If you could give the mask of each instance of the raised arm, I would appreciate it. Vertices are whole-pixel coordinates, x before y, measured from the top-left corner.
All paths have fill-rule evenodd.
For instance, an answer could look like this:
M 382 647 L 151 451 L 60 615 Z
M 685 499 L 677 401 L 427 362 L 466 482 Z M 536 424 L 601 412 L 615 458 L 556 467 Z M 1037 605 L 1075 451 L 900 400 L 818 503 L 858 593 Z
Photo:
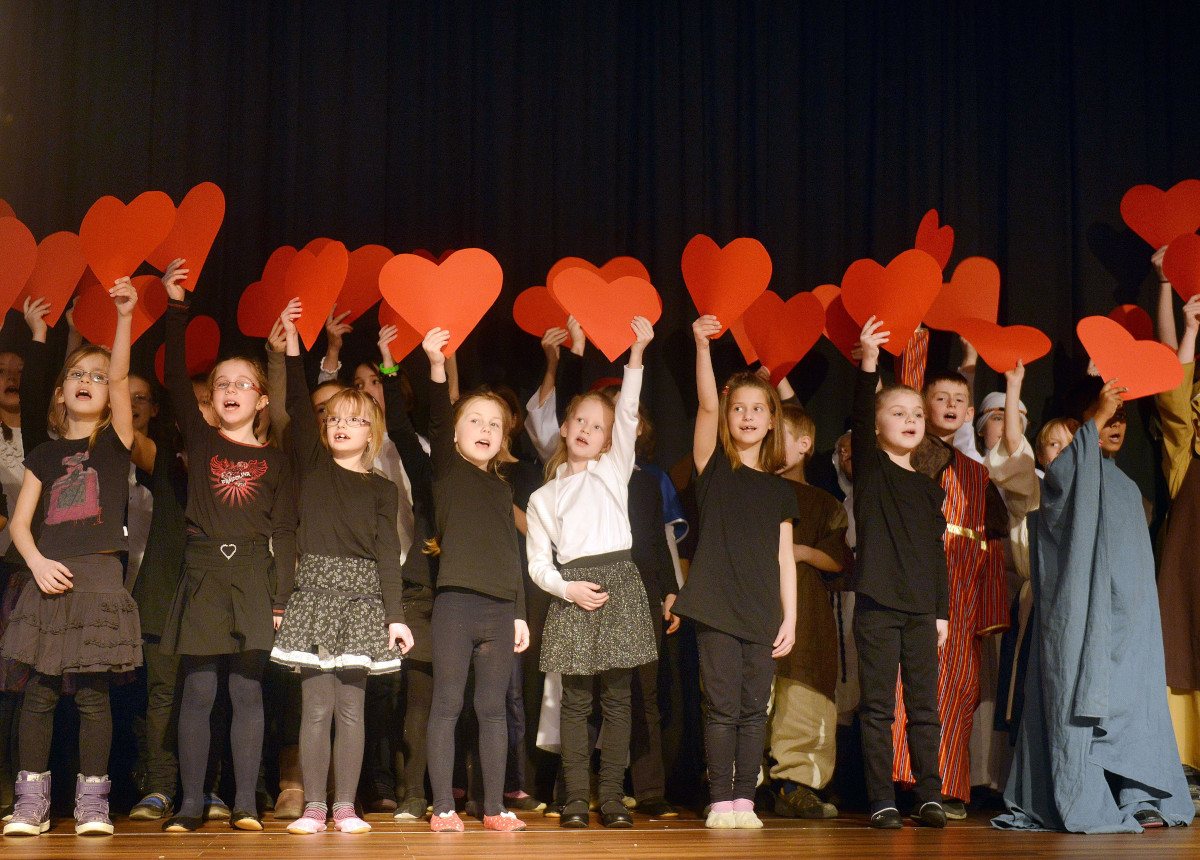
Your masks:
M 1007 452 L 1010 456 L 1015 454 L 1020 448 L 1024 436 L 1020 406 L 1020 399 L 1025 371 L 1022 362 L 1018 361 L 1016 366 L 1005 373 L 1006 383 L 1004 422 L 1003 436 Z
M 1184 332 L 1177 349 L 1177 355 L 1181 363 L 1185 364 L 1195 361 L 1195 349 L 1197 334 L 1200 329 L 1200 295 L 1192 297 L 1183 307 L 1183 312 L 1185 324 Z
M 440 328 L 434 328 L 423 338 L 422 347 L 430 361 L 430 379 L 432 383 L 430 394 L 430 431 L 431 459 L 435 475 L 449 468 L 456 454 L 454 444 L 453 412 L 448 390 L 445 357 L 442 351 L 450 336 L 449 332 Z
M 285 357 L 286 341 L 281 321 L 277 319 L 266 341 L 268 390 L 272 393 L 268 405 L 270 425 L 277 438 L 281 438 L 290 421 L 285 394 L 287 390 L 287 373 Z
M 852 465 L 855 478 L 859 479 L 875 468 L 876 435 L 875 430 L 875 394 L 879 379 L 877 369 L 880 346 L 887 341 L 891 332 L 883 331 L 884 323 L 872 316 L 864 326 L 860 336 L 861 359 L 855 383 L 851 416 L 852 432 Z
M 135 440 L 129 379 L 132 313 L 139 297 L 128 276 L 118 280 L 109 292 L 117 308 L 117 319 L 113 345 L 109 363 L 109 402 L 112 426 L 125 448 L 132 448 Z
M 48 331 L 44 319 L 50 308 L 50 302 L 45 299 L 25 299 L 23 312 L 32 334 L 32 339 L 25 354 L 20 386 L 20 406 L 23 449 L 26 454 L 48 439 L 47 416 L 52 395 L 48 348 L 46 342 Z
M 711 356 L 711 337 L 716 335 L 722 328 L 714 315 L 704 315 L 694 322 L 692 327 L 696 348 L 696 375 L 698 402 L 698 410 L 695 422 L 693 446 L 693 462 L 697 473 L 703 472 L 715 450 L 718 441 L 719 413 L 719 398 Z
M 642 357 L 645 347 L 653 337 L 653 328 L 646 318 L 638 316 L 631 323 L 637 338 L 630 351 L 630 358 L 624 372 L 624 378 L 616 406 L 611 445 L 612 458 L 618 469 L 623 480 L 627 484 L 634 467 L 638 419 L 638 407 L 643 375 Z
M 164 374 L 166 385 L 185 445 L 189 443 L 208 427 L 201 412 L 187 371 L 185 347 L 188 306 L 185 289 L 182 284 L 189 271 L 183 267 L 185 260 L 175 259 L 161 278 L 170 298 L 165 316 L 165 343 Z
M 322 428 L 319 427 L 313 410 L 302 358 L 300 340 L 296 327 L 296 322 L 302 314 L 302 306 L 299 298 L 293 298 L 281 313 L 279 321 L 284 337 L 284 358 L 286 366 L 284 389 L 286 393 L 286 410 L 290 417 L 291 437 L 298 465 L 312 466 L 323 456 L 325 450 L 321 443 Z M 272 388 L 278 398 L 280 393 Z
M 1151 258 L 1152 267 L 1157 277 L 1159 285 L 1159 291 L 1156 307 L 1155 327 L 1158 340 L 1173 349 L 1178 349 L 1179 345 L 1177 336 L 1173 302 L 1173 289 L 1163 270 L 1162 265 L 1167 246 L 1163 246 L 1154 253 Z

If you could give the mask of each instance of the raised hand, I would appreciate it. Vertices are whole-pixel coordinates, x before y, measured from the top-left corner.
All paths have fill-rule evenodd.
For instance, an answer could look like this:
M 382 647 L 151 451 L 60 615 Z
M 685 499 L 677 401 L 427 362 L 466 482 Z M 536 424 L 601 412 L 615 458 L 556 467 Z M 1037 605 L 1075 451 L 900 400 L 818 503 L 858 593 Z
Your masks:
M 444 367 L 446 358 L 442 351 L 450 338 L 450 331 L 440 328 L 434 328 L 428 332 L 422 342 L 422 347 L 430 362 L 431 368 Z
M 51 304 L 48 298 L 27 298 L 23 302 L 22 312 L 32 334 L 34 341 L 45 342 L 48 330 L 45 318 L 49 312 Z
M 860 335 L 859 346 L 861 350 L 861 368 L 868 373 L 876 371 L 880 347 L 890 339 L 890 331 L 882 331 L 884 322 L 871 315 L 864 326 Z
M 351 313 L 347 311 L 335 316 L 336 308 L 336 303 L 327 317 L 324 327 L 327 338 L 327 346 L 328 350 L 341 351 L 344 335 L 350 333 L 353 329 L 351 325 L 342 321 Z
M 183 301 L 186 295 L 186 291 L 183 283 L 190 271 L 184 267 L 186 261 L 182 258 L 177 258 L 170 263 L 162 277 L 162 282 L 167 291 L 169 298 L 175 301 Z
M 722 326 L 714 315 L 703 315 L 693 323 L 692 328 L 697 348 L 706 350 L 710 348 L 711 338 L 720 333 Z
M 119 317 L 130 317 L 138 300 L 138 294 L 131 282 L 131 278 L 127 276 L 117 280 L 108 293 L 113 298 Z

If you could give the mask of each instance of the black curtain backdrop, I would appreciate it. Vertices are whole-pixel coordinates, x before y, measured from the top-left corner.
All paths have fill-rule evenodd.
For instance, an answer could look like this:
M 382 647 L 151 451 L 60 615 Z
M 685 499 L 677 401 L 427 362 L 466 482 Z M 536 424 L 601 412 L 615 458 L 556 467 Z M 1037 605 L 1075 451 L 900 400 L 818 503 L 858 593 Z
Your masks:
M 911 245 L 921 214 L 935 206 L 957 233 L 954 258 L 982 254 L 997 260 L 1003 276 L 1001 322 L 1039 325 L 1055 342 L 1054 354 L 1029 368 L 1026 400 L 1036 427 L 1082 365 L 1073 322 L 1131 300 L 1152 308 L 1147 247 L 1121 224 L 1118 202 L 1126 189 L 1143 181 L 1165 187 L 1200 174 L 1200 64 L 1195 60 L 1200 14 L 1193 3 L 1080 3 L 536 2 L 65 2 L 2 0 L 0 12 L 0 192 L 37 237 L 77 226 L 95 198 L 161 188 L 177 200 L 198 181 L 215 180 L 227 194 L 227 215 L 194 304 L 223 323 L 226 350 L 251 348 L 235 331 L 236 301 L 275 247 L 329 235 L 353 247 L 380 242 L 397 251 L 480 246 L 494 253 L 505 269 L 505 292 L 461 353 L 465 382 L 506 381 L 527 392 L 541 372 L 541 349 L 511 323 L 511 301 L 564 255 L 600 262 L 623 253 L 643 260 L 665 301 L 645 397 L 658 423 L 659 459 L 668 465 L 690 448 L 689 408 L 695 399 L 689 325 L 695 314 L 679 270 L 680 253 L 691 235 L 706 232 L 722 244 L 743 234 L 761 239 L 775 260 L 772 288 L 785 297 L 840 278 L 850 261 L 866 255 L 885 262 Z M 824 341 L 790 377 L 817 419 L 822 449 L 840 432 L 848 407 L 849 365 Z M 1133 418 L 1125 465 L 1151 494 L 1156 456 Z M 957 361 L 949 337 L 936 335 L 932 363 Z M 731 342 L 718 349 L 719 373 L 734 369 L 739 358 Z M 136 346 L 138 360 L 148 362 L 158 341 L 154 330 Z M 350 353 L 368 356 L 374 333 L 359 331 Z M 980 396 L 997 382 L 987 371 L 980 376 Z

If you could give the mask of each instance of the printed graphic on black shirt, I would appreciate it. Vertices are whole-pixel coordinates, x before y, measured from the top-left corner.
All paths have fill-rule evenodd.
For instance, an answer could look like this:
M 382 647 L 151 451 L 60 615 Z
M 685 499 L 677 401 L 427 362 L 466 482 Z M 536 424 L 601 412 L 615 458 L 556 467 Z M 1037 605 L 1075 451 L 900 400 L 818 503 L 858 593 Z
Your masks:
M 268 463 L 263 460 L 248 460 L 231 461 L 216 454 L 210 461 L 212 488 L 217 499 L 223 503 L 239 507 L 256 497 L 259 486 L 259 480 L 268 470 Z
M 45 521 L 49 525 L 73 522 L 77 523 L 86 521 L 101 522 L 101 512 L 98 474 L 95 469 L 84 465 L 89 459 L 89 451 L 83 451 L 64 458 L 61 462 L 66 468 L 66 473 L 51 484 L 50 500 Z

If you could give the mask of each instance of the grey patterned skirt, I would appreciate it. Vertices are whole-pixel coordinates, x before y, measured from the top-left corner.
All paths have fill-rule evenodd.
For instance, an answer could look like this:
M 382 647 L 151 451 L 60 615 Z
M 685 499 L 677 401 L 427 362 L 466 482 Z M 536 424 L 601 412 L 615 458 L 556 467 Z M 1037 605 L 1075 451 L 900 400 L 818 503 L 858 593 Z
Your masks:
M 548 611 L 543 634 L 540 665 L 541 671 L 575 675 L 592 675 L 611 668 L 633 668 L 658 659 L 654 628 L 642 579 L 626 551 L 578 559 L 562 567 L 562 576 L 567 582 L 582 581 L 594 582 L 608 591 L 609 599 L 598 609 L 590 611 L 554 596 Z
M 399 649 L 389 651 L 384 607 L 380 593 L 376 562 L 364 559 L 305 554 L 298 563 L 295 589 L 289 599 L 271 654 L 271 661 L 297 669 L 307 668 L 328 671 L 353 668 L 364 669 L 371 675 L 398 671 L 402 667 Z

